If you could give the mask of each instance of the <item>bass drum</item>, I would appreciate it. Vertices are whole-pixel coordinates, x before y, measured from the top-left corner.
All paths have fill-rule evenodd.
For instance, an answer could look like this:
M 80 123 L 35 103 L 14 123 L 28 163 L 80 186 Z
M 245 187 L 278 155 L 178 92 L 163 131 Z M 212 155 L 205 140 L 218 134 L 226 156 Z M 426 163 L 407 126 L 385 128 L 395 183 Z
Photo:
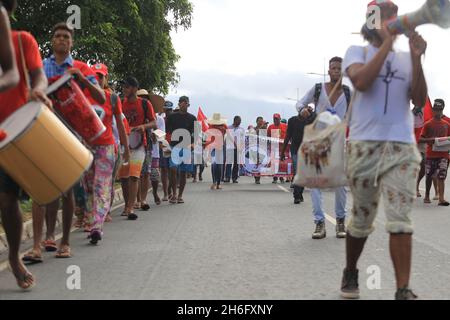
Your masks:
M 36 102 L 32 102 L 20 108 L 0 125 L 0 129 L 7 133 L 6 138 L 0 142 L 0 165 L 3 169 L 23 190 L 27 192 L 34 201 L 40 205 L 45 205 L 53 202 L 73 187 L 90 167 L 93 161 L 93 155 L 44 104 Z

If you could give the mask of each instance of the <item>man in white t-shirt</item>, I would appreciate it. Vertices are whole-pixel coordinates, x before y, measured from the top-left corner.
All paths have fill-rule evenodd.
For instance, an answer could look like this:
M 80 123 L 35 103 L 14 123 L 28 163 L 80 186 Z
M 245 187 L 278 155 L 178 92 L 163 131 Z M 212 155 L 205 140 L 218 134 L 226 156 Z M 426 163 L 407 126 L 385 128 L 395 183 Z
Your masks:
M 374 230 L 374 224 L 381 194 L 383 195 L 387 220 L 386 230 L 390 235 L 390 250 L 395 272 L 397 285 L 396 300 L 413 300 L 418 298 L 409 287 L 411 264 L 413 227 L 410 216 L 416 197 L 416 183 L 420 162 L 420 156 L 414 136 L 413 117 L 410 106 L 411 100 L 415 106 L 424 106 L 427 98 L 427 87 L 421 62 L 421 56 L 425 53 L 427 45 L 423 38 L 415 32 L 410 33 L 410 52 L 398 52 L 393 49 L 395 38 L 387 29 L 385 22 L 397 17 L 398 7 L 390 0 L 375 0 L 370 3 L 367 18 L 372 14 L 373 6 L 380 6 L 383 29 L 369 29 L 368 24 L 363 25 L 362 34 L 369 43 L 367 47 L 353 46 L 349 48 L 344 59 L 343 68 L 358 92 L 355 98 L 350 125 L 350 133 L 348 151 L 348 175 L 354 201 L 352 215 L 347 231 L 347 261 L 342 282 L 341 293 L 344 298 L 359 298 L 357 263 L 368 237 Z
M 315 111 L 318 115 L 324 112 L 330 112 L 337 115 L 342 120 L 344 120 L 351 97 L 351 92 L 348 86 L 342 85 L 342 58 L 338 57 L 333 57 L 329 63 L 329 70 L 330 82 L 316 84 L 302 99 L 297 105 L 298 111 L 306 118 L 310 116 L 310 109 L 306 107 L 313 102 L 315 105 Z M 319 189 L 312 189 L 311 193 L 313 208 L 314 222 L 316 226 L 312 238 L 318 240 L 326 238 L 325 215 L 323 208 L 322 197 L 322 191 Z M 345 222 L 347 214 L 346 204 L 347 202 L 347 191 L 345 187 L 340 187 L 335 190 L 335 204 L 336 226 L 336 236 L 341 239 L 346 237 Z M 331 97 L 329 96 L 336 86 L 335 93 Z

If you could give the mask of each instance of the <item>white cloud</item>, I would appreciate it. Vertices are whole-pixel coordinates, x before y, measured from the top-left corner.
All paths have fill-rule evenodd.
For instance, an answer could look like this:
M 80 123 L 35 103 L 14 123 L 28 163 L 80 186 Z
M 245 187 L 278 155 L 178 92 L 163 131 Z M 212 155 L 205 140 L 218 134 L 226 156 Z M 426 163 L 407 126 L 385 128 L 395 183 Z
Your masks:
M 274 109 L 280 104 L 287 104 L 283 100 L 284 96 L 296 97 L 296 88 L 300 88 L 302 92 L 324 78 L 305 74 L 309 72 L 322 73 L 325 61 L 336 55 L 343 56 L 350 45 L 363 43 L 360 36 L 350 34 L 359 31 L 364 21 L 365 9 L 368 1 L 354 0 L 339 1 L 327 0 L 304 1 L 294 0 L 192 0 L 195 6 L 194 11 L 193 27 L 187 31 L 173 34 L 175 48 L 182 58 L 178 65 L 182 83 L 171 94 L 184 93 L 202 96 L 230 97 L 239 100 L 265 101 L 273 104 Z M 432 98 L 439 96 L 450 102 L 450 92 L 447 82 L 450 66 L 448 55 L 450 51 L 450 30 L 442 30 L 435 26 L 423 26 L 418 30 L 430 44 L 424 64 Z M 415 10 L 423 4 L 424 0 L 397 0 L 401 14 Z M 407 48 L 407 41 L 403 39 L 397 46 Z M 215 107 L 224 109 L 220 104 Z

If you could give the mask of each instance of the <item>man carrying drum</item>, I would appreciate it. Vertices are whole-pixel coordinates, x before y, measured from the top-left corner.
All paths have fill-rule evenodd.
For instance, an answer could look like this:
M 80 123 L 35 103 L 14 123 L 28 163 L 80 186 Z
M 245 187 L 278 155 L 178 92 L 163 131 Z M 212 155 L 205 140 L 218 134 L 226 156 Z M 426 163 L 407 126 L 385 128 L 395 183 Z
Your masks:
M 138 218 L 134 211 L 134 206 L 136 202 L 140 177 L 146 154 L 145 150 L 146 144 L 152 141 L 147 141 L 145 132 L 149 129 L 156 129 L 156 119 L 153 107 L 149 101 L 146 102 L 137 96 L 139 85 L 138 80 L 133 77 L 129 77 L 124 83 L 124 92 L 125 98 L 123 102 L 123 111 L 129 123 L 131 131 L 130 140 L 131 153 L 129 163 L 122 166 L 119 173 L 121 180 L 124 198 L 126 205 L 123 216 L 127 216 L 128 220 L 137 220 Z
M 17 86 L 5 92 L 0 92 L 0 123 L 31 100 L 40 101 L 51 108 L 51 102 L 44 93 L 47 86 L 47 80 L 44 73 L 42 61 L 38 45 L 36 41 L 31 34 L 24 32 L 12 31 L 12 37 L 14 48 L 15 58 L 18 63 L 18 69 L 20 76 L 20 80 Z M 22 216 L 19 205 L 19 186 L 0 168 L 0 206 L 3 224 L 7 237 L 9 252 L 9 262 L 13 273 L 17 281 L 18 286 L 25 290 L 31 289 L 35 284 L 35 278 L 25 267 L 19 259 L 19 250 L 22 234 Z M 16 0 L 2 0 L 1 2 L 9 15 L 12 15 L 17 5 Z M 1 49 L 5 46 L 4 39 L 1 39 Z
M 51 43 L 52 45 L 53 55 L 43 61 L 44 65 L 45 74 L 50 81 L 67 73 L 72 74 L 83 90 L 90 103 L 102 105 L 106 101 L 104 92 L 98 84 L 95 74 L 86 63 L 80 61 L 74 60 L 71 54 L 74 32 L 66 23 L 59 23 L 53 27 Z M 44 209 L 33 203 L 34 246 L 32 251 L 24 257 L 24 260 L 32 263 L 42 261 L 41 251 L 40 247 L 41 243 L 44 216 L 48 219 L 47 224 L 47 233 L 44 245 L 46 251 L 57 251 L 56 258 L 71 258 L 71 253 L 69 239 L 75 207 L 75 202 L 73 190 L 69 190 L 62 198 L 63 212 L 63 235 L 59 249 L 58 248 L 55 241 L 55 231 L 57 215 L 60 203 L 59 199 L 53 203 L 46 206 L 47 214 L 46 216 Z

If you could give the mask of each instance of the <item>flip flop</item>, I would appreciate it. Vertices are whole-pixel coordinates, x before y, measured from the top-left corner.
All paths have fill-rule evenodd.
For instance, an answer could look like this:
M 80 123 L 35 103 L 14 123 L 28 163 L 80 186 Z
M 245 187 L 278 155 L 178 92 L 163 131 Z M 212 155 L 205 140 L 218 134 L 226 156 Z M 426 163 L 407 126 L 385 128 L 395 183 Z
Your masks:
M 165 197 L 161 200 L 164 202 L 168 202 L 170 200 L 166 197 Z
M 181 198 L 177 200 L 177 203 L 180 204 L 184 204 L 185 203 L 183 199 L 182 200 Z
M 36 253 L 32 250 L 23 256 L 22 261 L 26 263 L 28 265 L 32 265 L 36 264 L 43 263 L 43 257 L 39 255 L 35 254 Z
M 432 202 L 428 199 L 424 199 L 424 203 L 427 204 L 431 204 Z
M 96 230 L 92 231 L 89 237 L 91 245 L 97 245 L 99 241 L 103 240 L 102 239 L 102 235 L 100 231 Z
M 450 203 L 446 201 L 443 202 L 438 204 L 438 206 L 441 206 L 446 207 L 450 206 Z
M 55 257 L 58 259 L 67 259 L 72 258 L 71 251 L 71 250 L 69 246 L 62 246 L 58 251 Z
M 45 248 L 46 252 L 56 252 L 58 249 L 56 242 L 52 240 L 45 240 L 43 244 L 44 248 Z
M 142 204 L 140 209 L 144 211 L 146 211 L 150 210 L 150 206 L 146 203 L 144 203 Z
M 133 213 L 129 213 L 128 216 L 128 220 L 132 221 L 136 221 L 138 218 L 138 217 L 135 213 L 131 212 Z
M 155 204 L 158 206 L 160 206 L 162 202 L 161 203 L 161 199 L 158 198 L 155 200 Z

